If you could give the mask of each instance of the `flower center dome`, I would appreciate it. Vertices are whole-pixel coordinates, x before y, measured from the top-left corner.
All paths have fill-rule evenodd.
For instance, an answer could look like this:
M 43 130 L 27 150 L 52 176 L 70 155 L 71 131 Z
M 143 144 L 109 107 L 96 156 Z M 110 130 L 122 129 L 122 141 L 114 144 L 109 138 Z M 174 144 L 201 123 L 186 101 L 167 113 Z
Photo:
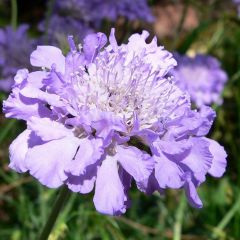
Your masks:
M 150 127 L 160 119 L 176 117 L 175 110 L 184 103 L 186 103 L 187 97 L 175 84 L 170 78 L 164 78 L 159 69 L 154 69 L 150 64 L 145 61 L 144 57 L 133 55 L 130 59 L 126 51 L 120 54 L 112 51 L 104 50 L 96 58 L 88 67 L 87 71 L 76 72 L 72 74 L 72 81 L 75 82 L 75 88 L 77 99 L 77 104 L 80 109 L 87 106 L 90 109 L 96 109 L 107 112 L 112 112 L 123 120 L 130 128 L 134 122 L 134 118 L 137 117 L 141 129 Z

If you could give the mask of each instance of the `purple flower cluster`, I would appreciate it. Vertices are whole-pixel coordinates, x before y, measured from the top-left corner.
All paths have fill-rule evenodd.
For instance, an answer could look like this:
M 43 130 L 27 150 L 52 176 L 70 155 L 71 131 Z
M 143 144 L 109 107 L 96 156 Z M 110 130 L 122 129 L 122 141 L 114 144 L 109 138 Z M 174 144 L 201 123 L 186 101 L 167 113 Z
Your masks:
M 11 87 L 13 83 L 13 78 L 19 68 L 26 67 L 30 67 L 30 62 L 28 57 L 33 50 L 35 41 L 29 38 L 27 34 L 28 25 L 21 25 L 15 30 L 9 26 L 5 28 L 0 29 L 0 90 L 6 91 L 10 91 Z
M 108 19 L 114 22 L 120 16 L 125 17 L 130 20 L 134 20 L 138 19 L 149 22 L 153 21 L 153 17 L 149 8 L 146 0 L 117 0 L 119 1 L 111 0 L 92 0 L 88 1 L 82 0 L 68 0 L 66 1 L 57 1 L 56 4 L 57 11 L 79 18 L 83 19 L 87 22 L 91 22 L 95 25 L 96 24 L 104 19 Z
M 224 86 L 228 78 L 226 72 L 221 68 L 220 63 L 217 59 L 211 56 L 207 55 L 203 55 L 199 54 L 194 57 L 191 57 L 184 55 L 175 54 L 174 56 L 178 62 L 178 66 L 171 71 L 171 73 L 174 77 L 177 85 L 184 91 L 186 91 L 190 94 L 192 102 L 196 103 L 196 106 L 200 107 L 204 105 L 210 105 L 214 103 L 220 105 L 222 102 L 221 94 L 224 88 Z
M 199 111 L 191 110 L 189 96 L 177 87 L 171 78 L 167 77 L 168 72 L 176 66 L 176 62 L 170 53 L 162 47 L 157 45 L 156 37 L 148 45 L 145 40 L 149 36 L 145 30 L 142 34 L 133 34 L 129 39 L 127 44 L 118 45 L 112 29 L 107 45 L 107 38 L 103 33 L 91 34 L 84 39 L 83 45 L 77 48 L 72 37 L 68 37 L 70 51 L 65 58 L 60 49 L 52 46 L 39 46 L 31 55 L 31 64 L 36 67 L 41 67 L 38 71 L 30 72 L 26 69 L 19 70 L 15 78 L 15 86 L 10 96 L 4 103 L 4 111 L 7 117 L 25 120 L 28 128 L 14 140 L 10 147 L 10 167 L 19 173 L 28 171 L 43 184 L 51 188 L 56 188 L 64 184 L 73 191 L 85 194 L 95 190 L 93 201 L 97 210 L 103 214 L 118 215 L 124 213 L 130 205 L 128 192 L 134 179 L 139 190 L 145 193 L 150 194 L 155 191 L 161 192 L 168 188 L 175 189 L 183 188 L 191 205 L 198 208 L 203 206 L 196 190 L 204 181 L 207 174 L 217 177 L 221 177 L 225 171 L 226 163 L 226 154 L 223 148 L 215 141 L 205 137 L 209 130 L 215 117 L 215 112 L 209 107 L 204 107 Z
M 92 0 L 88 1 L 82 0 L 67 0 L 63 1 L 57 0 L 52 8 L 54 13 L 49 20 L 41 22 L 39 26 L 39 30 L 43 32 L 48 31 L 48 43 L 63 46 L 66 40 L 67 36 L 72 35 L 76 36 L 76 33 L 78 33 L 78 41 L 82 41 L 84 37 L 88 34 L 93 32 L 92 28 L 93 29 L 97 29 L 101 28 L 104 19 L 112 21 L 116 21 L 118 17 L 122 16 L 130 20 L 134 20 L 138 19 L 149 22 L 153 21 L 153 17 L 149 8 L 146 0 L 122 0 L 118 1 L 112 0 Z

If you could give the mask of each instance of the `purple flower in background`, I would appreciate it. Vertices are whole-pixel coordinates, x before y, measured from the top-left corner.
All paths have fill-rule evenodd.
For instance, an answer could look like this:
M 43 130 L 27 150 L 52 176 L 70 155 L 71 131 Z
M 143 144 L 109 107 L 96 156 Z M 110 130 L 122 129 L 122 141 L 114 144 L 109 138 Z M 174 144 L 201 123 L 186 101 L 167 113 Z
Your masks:
M 90 27 L 84 22 L 80 20 L 74 18 L 70 16 L 60 16 L 56 14 L 52 15 L 47 24 L 47 27 L 45 21 L 42 21 L 39 25 L 39 30 L 43 32 L 47 31 L 47 36 L 43 36 L 43 41 L 50 43 L 54 45 L 58 45 L 62 48 L 66 48 L 66 44 L 68 46 L 67 40 L 67 36 L 71 35 L 75 35 L 77 39 L 75 39 L 79 42 L 83 40 L 86 35 L 92 33 L 92 31 Z
M 146 0 L 132 0 L 134 1 L 124 0 L 117 1 L 111 0 L 92 0 L 88 1 L 78 0 L 67 0 L 63 1 L 57 0 L 52 6 L 50 1 L 48 7 L 52 9 L 53 15 L 49 19 L 42 21 L 39 25 L 39 31 L 48 33 L 43 38 L 44 45 L 47 41 L 47 43 L 59 46 L 66 49 L 66 42 L 67 36 L 72 35 L 76 37 L 78 42 L 82 42 L 82 41 L 86 35 L 92 33 L 94 28 L 97 29 L 101 28 L 104 19 L 107 19 L 111 21 L 116 21 L 118 17 L 122 16 L 130 20 L 135 20 L 137 19 L 149 22 L 153 21 L 153 17 L 151 13 L 150 9 L 147 4 Z
M 27 34 L 28 26 L 24 24 L 19 26 L 16 30 L 9 26 L 5 28 L 0 29 L 0 90 L 6 91 L 10 91 L 13 83 L 13 78 L 19 68 L 26 67 L 30 67 L 29 55 L 33 50 L 35 41 L 29 38 Z
M 225 71 L 221 69 L 220 62 L 215 58 L 211 56 L 205 55 L 197 55 L 193 58 L 185 55 L 181 55 L 175 54 L 175 57 L 178 63 L 178 65 L 171 73 L 174 77 L 177 84 L 183 91 L 188 91 L 191 97 L 191 99 L 199 108 L 203 105 L 210 105 L 214 103 L 220 105 L 222 102 L 221 94 L 223 90 L 228 77 Z
M 139 190 L 148 194 L 170 188 L 184 188 L 189 201 L 193 207 L 201 207 L 202 203 L 197 194 L 196 188 L 205 181 L 205 177 L 207 173 L 220 178 L 225 171 L 226 163 L 226 154 L 223 148 L 215 141 L 205 137 L 211 126 L 216 113 L 210 107 L 203 107 L 199 112 L 191 110 L 189 96 L 177 87 L 171 79 L 166 77 L 168 73 L 176 64 L 171 54 L 162 47 L 157 46 L 156 37 L 148 45 L 145 41 L 149 34 L 145 30 L 141 35 L 135 34 L 130 37 L 127 44 L 118 45 L 112 29 L 107 47 L 107 37 L 102 33 L 88 35 L 79 49 L 75 46 L 72 36 L 68 38 L 71 51 L 64 57 L 60 49 L 50 46 L 39 46 L 31 55 L 31 65 L 42 68 L 37 71 L 29 73 L 27 69 L 19 70 L 15 78 L 16 84 L 10 96 L 4 103 L 5 116 L 25 120 L 28 128 L 14 140 L 10 147 L 10 167 L 19 173 L 28 171 L 43 184 L 51 188 L 55 188 L 65 184 L 73 191 L 85 194 L 95 190 L 93 201 L 97 210 L 104 214 L 116 215 L 124 213 L 130 205 L 128 194 L 133 179 Z
M 98 25 L 98 21 L 102 21 L 104 19 L 108 19 L 114 21 L 120 16 L 125 17 L 130 20 L 135 20 L 137 19 L 149 22 L 153 21 L 153 17 L 150 9 L 147 4 L 147 0 L 117 0 L 119 1 L 111 0 L 92 0 L 88 1 L 82 0 L 71 0 L 61 1 L 57 0 L 56 3 L 56 10 L 63 13 L 67 15 L 72 14 L 70 15 L 79 18 L 79 17 L 87 22 L 91 22 L 95 25 Z

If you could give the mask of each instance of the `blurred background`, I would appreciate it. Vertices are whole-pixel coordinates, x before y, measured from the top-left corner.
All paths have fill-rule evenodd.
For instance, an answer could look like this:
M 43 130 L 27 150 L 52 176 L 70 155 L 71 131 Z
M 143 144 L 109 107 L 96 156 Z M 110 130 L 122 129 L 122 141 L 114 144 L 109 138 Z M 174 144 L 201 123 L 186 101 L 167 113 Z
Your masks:
M 217 116 L 209 137 L 215 139 L 224 146 L 228 154 L 228 166 L 224 177 L 220 179 L 215 179 L 208 177 L 206 182 L 199 188 L 199 194 L 205 206 L 201 209 L 194 209 L 189 206 L 181 190 L 177 191 L 167 191 L 164 196 L 157 194 L 146 196 L 133 188 L 130 193 L 132 201 L 132 206 L 123 217 L 111 217 L 98 214 L 94 208 L 91 194 L 83 195 L 72 193 L 61 214 L 50 237 L 51 240 L 71 239 L 107 239 L 157 239 L 192 240 L 215 239 L 225 240 L 240 239 L 240 1 L 222 0 L 137 0 L 132 1 L 87 0 L 93 4 L 85 4 L 80 0 L 0 0 L 0 98 L 1 102 L 8 97 L 13 81 L 14 75 L 19 68 L 30 68 L 29 57 L 30 53 L 39 44 L 50 44 L 60 47 L 65 52 L 69 49 L 65 37 L 70 34 L 74 35 L 76 41 L 81 42 L 86 34 L 96 31 L 102 31 L 108 35 L 111 27 L 115 27 L 118 43 L 124 43 L 132 33 L 140 32 L 144 29 L 148 30 L 151 36 L 157 35 L 159 45 L 164 45 L 167 50 L 191 56 L 198 54 L 208 54 L 217 58 L 228 75 L 228 79 L 222 92 L 223 103 L 219 105 L 213 103 L 212 107 L 216 110 Z M 6 119 L 1 112 L 0 119 L 0 239 L 22 240 L 29 239 L 36 239 L 46 221 L 58 191 L 47 188 L 41 185 L 28 174 L 18 174 L 8 168 L 8 147 L 13 140 L 25 127 L 24 123 L 11 119 Z

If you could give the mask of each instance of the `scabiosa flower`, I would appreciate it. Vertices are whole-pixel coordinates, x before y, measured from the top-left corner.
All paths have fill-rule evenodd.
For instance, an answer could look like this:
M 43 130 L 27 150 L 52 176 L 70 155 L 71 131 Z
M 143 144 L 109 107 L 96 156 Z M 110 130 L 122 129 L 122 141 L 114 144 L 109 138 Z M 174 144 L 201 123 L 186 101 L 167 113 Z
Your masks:
M 148 36 L 147 32 L 132 35 L 127 44 L 117 45 L 113 29 L 109 38 L 110 45 L 104 46 L 108 43 L 106 36 L 102 33 L 88 35 L 78 50 L 71 37 L 68 38 L 71 50 L 65 58 L 60 49 L 50 46 L 38 46 L 31 56 L 31 65 L 44 69 L 29 73 L 27 69 L 19 70 L 15 78 L 16 83 L 12 93 L 4 103 L 4 110 L 6 116 L 25 120 L 28 128 L 14 140 L 10 147 L 10 167 L 19 173 L 28 171 L 43 184 L 51 188 L 55 188 L 65 184 L 73 191 L 85 194 L 91 192 L 95 185 L 94 203 L 97 210 L 104 214 L 116 215 L 124 213 L 130 204 L 128 192 L 134 179 L 139 190 L 148 194 L 156 190 L 161 192 L 168 188 L 184 188 L 190 203 L 196 207 L 201 207 L 202 203 L 197 194 L 196 188 L 204 181 L 207 173 L 219 178 L 224 173 L 226 165 L 226 154 L 223 148 L 215 141 L 205 137 L 209 130 L 215 115 L 214 111 L 208 107 L 202 108 L 199 112 L 191 110 L 189 96 L 177 87 L 171 78 L 166 77 L 169 71 L 177 64 L 170 53 L 157 45 L 156 37 L 148 45 L 145 41 Z
M 48 33 L 43 37 L 43 42 L 46 43 L 59 46 L 65 49 L 67 36 L 72 35 L 76 37 L 78 42 L 82 42 L 85 36 L 93 32 L 93 29 L 100 29 L 102 26 L 103 20 L 116 21 L 118 17 L 124 17 L 129 20 L 137 20 L 137 19 L 149 22 L 153 21 L 153 17 L 149 8 L 147 4 L 146 0 L 135 0 L 131 1 L 127 0 L 113 1 L 115 0 L 92 0 L 88 1 L 78 0 L 68 0 L 64 1 L 56 1 L 52 6 L 52 2 L 49 2 L 48 8 L 52 8 L 53 15 L 48 19 L 40 22 L 39 26 L 39 30 L 44 33 Z
M 59 46 L 65 48 L 67 36 L 72 35 L 76 36 L 78 43 L 82 41 L 86 35 L 91 33 L 94 31 L 91 29 L 97 29 L 101 28 L 104 19 L 112 21 L 116 21 L 118 17 L 122 16 L 130 20 L 134 20 L 138 19 L 149 22 L 153 21 L 153 17 L 149 8 L 147 4 L 146 0 L 133 0 L 135 1 L 123 0 L 118 1 L 110 0 L 92 0 L 88 1 L 78 0 L 68 0 L 64 1 L 57 1 L 51 6 L 52 2 L 49 3 L 49 8 L 52 8 L 53 14 L 49 19 L 42 21 L 39 25 L 39 31 L 47 33 L 47 39 L 44 35 L 44 41 L 50 44 Z
M 75 17 L 80 18 L 88 22 L 92 22 L 94 25 L 103 20 L 104 19 L 108 19 L 114 21 L 120 16 L 125 17 L 130 20 L 135 20 L 137 19 L 149 22 L 153 21 L 153 17 L 149 8 L 146 0 L 131 0 L 133 1 L 125 0 L 121 0 L 117 1 L 111 0 L 92 0 L 88 1 L 82 0 L 69 0 L 65 1 L 56 1 L 56 6 L 55 4 L 56 11 L 64 13 L 67 15 L 70 14 Z
M 24 24 L 20 25 L 15 31 L 12 27 L 8 26 L 5 28 L 0 29 L 0 90 L 6 91 L 10 91 L 11 87 L 13 83 L 13 78 L 19 68 L 26 67 L 30 66 L 29 55 L 33 50 L 35 44 L 35 40 L 29 38 L 27 34 L 28 26 Z
M 221 69 L 220 62 L 215 58 L 211 56 L 199 54 L 194 57 L 191 57 L 184 55 L 175 54 L 175 57 L 178 63 L 178 65 L 171 73 L 174 77 L 177 84 L 183 91 L 188 91 L 191 97 L 191 99 L 199 108 L 203 105 L 210 105 L 214 103 L 220 105 L 222 102 L 221 94 L 224 88 L 224 86 L 227 80 L 227 75 L 225 71 Z

